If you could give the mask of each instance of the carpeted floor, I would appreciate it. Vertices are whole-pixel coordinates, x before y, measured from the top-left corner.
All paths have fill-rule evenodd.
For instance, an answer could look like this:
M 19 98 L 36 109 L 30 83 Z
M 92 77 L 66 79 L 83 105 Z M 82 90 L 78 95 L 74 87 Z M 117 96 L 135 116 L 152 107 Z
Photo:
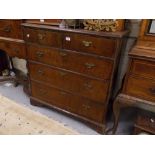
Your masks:
M 46 116 L 40 113 L 34 111 L 28 108 L 5 97 L 0 94 L 0 135 L 8 135 L 29 134 L 51 134 L 68 135 L 72 134 L 73 135 L 78 134 L 77 132 L 68 127 L 66 127 L 62 124 L 54 120 L 49 118 Z
M 45 107 L 42 107 L 32 106 L 30 103 L 29 97 L 27 97 L 23 90 L 22 86 L 15 87 L 11 85 L 9 86 L 4 84 L 0 84 L 0 94 L 7 97 L 8 98 L 15 101 L 21 105 L 23 105 L 34 111 L 36 111 L 43 114 L 52 119 L 63 124 L 64 124 L 64 126 L 71 128 L 78 132 L 79 134 L 88 135 L 94 135 L 98 134 L 95 130 L 91 129 L 91 128 L 80 121 L 79 121 L 61 113 Z M 135 112 L 132 110 L 130 110 L 126 109 L 128 110 L 123 110 L 121 113 L 121 117 L 120 119 L 118 128 L 116 134 L 123 135 L 132 134 L 133 130 L 134 118 Z M 112 127 L 113 123 L 113 119 L 111 118 L 112 119 L 108 119 L 107 127 L 110 128 Z

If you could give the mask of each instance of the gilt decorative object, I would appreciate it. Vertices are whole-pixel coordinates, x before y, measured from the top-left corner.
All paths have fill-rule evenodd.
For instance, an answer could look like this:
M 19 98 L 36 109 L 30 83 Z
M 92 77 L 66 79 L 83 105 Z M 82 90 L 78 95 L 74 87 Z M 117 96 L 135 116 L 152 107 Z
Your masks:
M 101 31 L 113 32 L 117 31 L 117 27 L 119 26 L 119 22 L 117 20 L 109 19 L 85 19 L 83 23 L 84 25 L 84 29 L 88 30 Z

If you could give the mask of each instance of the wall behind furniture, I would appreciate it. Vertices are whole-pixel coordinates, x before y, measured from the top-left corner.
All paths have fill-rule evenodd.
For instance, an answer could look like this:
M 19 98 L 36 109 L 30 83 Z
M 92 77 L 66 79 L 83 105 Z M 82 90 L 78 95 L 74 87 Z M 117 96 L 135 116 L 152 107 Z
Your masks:
M 126 41 L 127 41 L 125 45 L 124 44 L 122 50 L 122 54 L 120 58 L 120 62 L 119 66 L 118 75 L 116 78 L 117 82 L 115 89 L 118 89 L 121 88 L 122 80 L 125 75 L 125 74 L 127 70 L 128 64 L 128 54 L 132 48 L 135 44 L 139 34 L 139 32 L 141 21 L 140 19 L 131 19 L 126 21 L 126 29 L 128 29 L 130 31 L 129 36 L 128 36 Z M 114 96 L 115 94 L 115 90 L 114 91 Z
M 27 74 L 28 71 L 26 67 L 26 60 L 17 58 L 15 58 L 17 57 L 13 58 L 13 64 L 15 68 L 21 71 L 25 74 Z

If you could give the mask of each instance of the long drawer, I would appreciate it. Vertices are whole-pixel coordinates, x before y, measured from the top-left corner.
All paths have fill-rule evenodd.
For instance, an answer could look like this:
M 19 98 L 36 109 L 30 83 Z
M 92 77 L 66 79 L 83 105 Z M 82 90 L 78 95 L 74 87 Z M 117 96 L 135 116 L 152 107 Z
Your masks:
M 4 20 L 4 19 L 2 20 L 1 18 L 0 23 L 0 36 L 5 37 L 20 39 L 22 39 L 22 31 L 21 27 L 20 23 L 21 25 L 21 20 Z
M 86 97 L 96 101 L 102 102 L 102 103 L 106 101 L 107 93 L 108 95 L 108 90 L 109 82 L 106 82 L 102 80 L 97 80 L 83 76 L 60 69 L 57 69 L 52 67 L 48 67 L 48 66 L 35 63 L 29 62 L 30 75 L 31 79 L 32 79 L 44 82 L 47 84 L 73 92 L 78 94 L 84 97 Z
M 14 57 L 16 56 L 20 58 L 24 58 L 25 60 L 26 56 L 26 53 L 25 46 L 24 42 L 17 42 L 11 41 L 7 41 L 3 39 L 0 39 L 0 49 L 6 51 L 9 56 Z
M 63 40 L 63 48 L 73 50 L 80 51 L 88 53 L 94 53 L 92 54 L 102 55 L 108 57 L 114 57 L 116 48 L 116 39 L 111 38 L 99 37 L 89 35 L 73 33 L 64 33 Z
M 146 60 L 134 59 L 132 63 L 131 73 L 134 74 L 136 74 L 143 77 L 146 77 L 155 79 L 155 62 L 148 61 Z
M 32 92 L 32 96 L 35 98 L 39 99 L 48 103 L 49 104 L 53 105 L 66 110 L 70 112 L 75 113 L 79 115 L 83 116 L 87 118 L 98 122 L 102 122 L 104 115 L 104 110 L 105 110 L 103 105 L 96 103 L 93 102 L 84 98 L 68 93 L 65 92 L 58 89 L 53 88 L 36 82 L 31 81 Z
M 62 46 L 62 38 L 61 40 L 62 36 L 61 33 L 57 32 L 55 32 L 47 30 L 38 29 L 24 28 L 24 32 L 23 30 L 24 36 L 24 40 L 27 42 L 38 43 L 36 44 L 46 45 L 50 46 L 57 47 L 61 48 Z
M 139 98 L 144 99 L 155 102 L 155 81 L 153 80 L 151 80 L 144 78 L 133 76 L 129 76 L 126 87 L 125 88 L 126 93 L 130 95 L 132 95 L 136 97 L 141 97 Z
M 27 47 L 28 55 L 28 59 L 31 60 L 35 61 L 40 62 L 62 68 L 77 72 L 88 75 L 103 79 L 108 80 L 110 79 L 112 73 L 113 63 L 113 62 L 114 61 L 101 58 L 83 54 L 78 52 L 69 51 L 52 48 L 47 48 L 39 46 L 29 45 Z

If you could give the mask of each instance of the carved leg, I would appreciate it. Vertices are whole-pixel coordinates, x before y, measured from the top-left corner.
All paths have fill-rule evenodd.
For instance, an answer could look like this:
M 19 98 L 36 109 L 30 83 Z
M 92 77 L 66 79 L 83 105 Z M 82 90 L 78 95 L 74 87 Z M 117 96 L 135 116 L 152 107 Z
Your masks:
M 114 119 L 114 124 L 112 130 L 112 134 L 115 134 L 118 126 L 118 124 L 120 113 L 120 109 L 121 109 L 119 100 L 117 97 L 113 105 L 113 109 Z
M 104 135 L 105 133 L 105 125 L 100 126 L 96 127 L 96 131 L 101 134 Z

